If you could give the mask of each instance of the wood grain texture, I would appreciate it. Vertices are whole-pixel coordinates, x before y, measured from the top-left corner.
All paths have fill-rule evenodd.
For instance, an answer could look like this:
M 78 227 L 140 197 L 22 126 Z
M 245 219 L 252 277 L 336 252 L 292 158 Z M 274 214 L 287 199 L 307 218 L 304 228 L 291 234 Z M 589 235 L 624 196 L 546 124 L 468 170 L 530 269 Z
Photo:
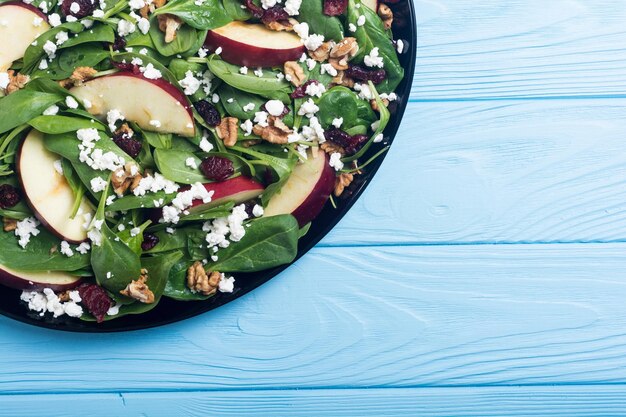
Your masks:
M 562 387 L 506 387 L 390 389 L 340 390 L 291 390 L 204 392 L 125 393 L 105 394 L 8 396 L 0 397 L 0 417 L 29 417 L 40 415 L 47 417 L 65 417 L 72 415 L 95 417 L 128 416 L 133 417 L 168 417 L 175 416 L 198 417 L 241 417 L 256 416 L 287 417 L 361 417 L 368 415 L 379 417 L 508 417 L 512 416 L 525 417 L 549 416 L 570 417 L 600 417 L 626 415 L 626 388 L 619 386 L 568 386 Z
M 626 240 L 626 99 L 614 100 L 570 100 L 415 103 L 410 105 L 399 135 L 381 169 L 366 192 L 335 230 L 323 241 L 322 245 L 415 244 L 440 244 L 546 242 L 602 242 Z
M 494 385 L 579 384 L 626 383 L 626 317 L 623 313 L 626 296 L 626 244 L 584 245 L 500 245 L 369 248 L 318 248 L 269 284 L 235 302 L 206 315 L 162 328 L 127 334 L 97 335 L 68 334 L 34 328 L 5 319 L 0 320 L 0 341 L 0 392 L 8 395 L 39 392 L 76 393 L 146 391 L 341 388 Z
M 514 0 L 504 3 L 499 0 L 486 0 L 478 3 L 473 0 L 415 0 L 419 21 L 419 54 L 412 98 L 416 100 L 464 100 L 506 98 L 518 98 L 624 96 L 626 84 L 626 31 L 623 24 L 626 19 L 626 6 L 620 0 Z

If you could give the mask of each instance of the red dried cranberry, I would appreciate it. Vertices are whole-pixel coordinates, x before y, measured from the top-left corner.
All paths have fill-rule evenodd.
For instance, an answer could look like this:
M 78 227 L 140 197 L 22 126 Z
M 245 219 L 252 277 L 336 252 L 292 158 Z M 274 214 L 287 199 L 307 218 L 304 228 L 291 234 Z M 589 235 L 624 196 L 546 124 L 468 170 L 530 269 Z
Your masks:
M 199 114 L 208 125 L 213 127 L 218 126 L 221 122 L 221 116 L 218 110 L 213 104 L 206 100 L 201 100 L 193 104 Z
M 272 22 L 284 21 L 288 21 L 290 17 L 288 13 L 280 6 L 275 6 L 271 8 L 266 10 L 265 10 L 261 19 L 264 24 L 268 24 Z
M 348 0 L 324 0 L 324 7 L 323 11 L 325 15 L 330 16 L 335 16 L 342 15 L 347 9 L 348 4 Z
M 366 143 L 369 138 L 365 135 L 356 135 L 352 136 L 340 129 L 334 128 L 327 130 L 324 134 L 325 138 L 329 141 L 338 145 L 344 149 L 349 156 L 355 153 Z
M 0 208 L 5 209 L 13 207 L 19 203 L 21 199 L 21 196 L 16 188 L 8 184 L 0 185 Z
M 319 84 L 321 83 L 317 80 L 309 80 L 300 86 L 296 88 L 292 94 L 291 93 L 291 98 L 296 99 L 302 98 L 306 97 L 306 90 L 309 85 L 315 84 Z
M 79 19 L 86 17 L 92 14 L 96 7 L 95 1 L 91 0 L 66 0 L 61 3 L 61 10 L 65 16 L 70 16 L 70 15 Z M 74 6 L 75 3 L 78 6 Z M 75 9 L 76 11 L 72 10 Z
M 143 236 L 143 241 L 141 245 L 142 250 L 144 251 L 148 251 L 154 248 L 159 242 L 159 238 L 155 235 L 151 233 L 144 233 Z
M 379 84 L 383 82 L 386 78 L 386 72 L 384 69 L 376 70 L 369 70 L 363 67 L 356 65 L 352 65 L 347 71 L 346 69 L 346 74 L 348 77 L 358 81 L 371 81 L 375 84 Z
M 136 75 L 142 74 L 141 73 L 139 66 L 131 63 L 123 62 L 112 61 L 112 65 L 121 71 L 124 71 L 131 72 Z
M 142 150 L 142 142 L 132 137 L 128 134 L 124 132 L 120 132 L 113 135 L 113 142 L 131 157 L 136 158 Z
M 112 307 L 112 301 L 105 290 L 101 287 L 95 284 L 83 284 L 78 287 L 79 294 L 82 300 L 81 304 L 86 307 L 89 312 L 95 317 L 98 323 L 102 322 L 107 312 Z
M 216 181 L 223 181 L 230 177 L 230 176 L 234 174 L 234 167 L 233 163 L 230 159 L 222 157 L 214 156 L 210 156 L 203 160 L 199 168 L 201 171 L 208 179 Z
M 125 38 L 116 35 L 114 43 L 112 45 L 112 49 L 116 51 L 120 51 L 126 48 L 127 42 Z

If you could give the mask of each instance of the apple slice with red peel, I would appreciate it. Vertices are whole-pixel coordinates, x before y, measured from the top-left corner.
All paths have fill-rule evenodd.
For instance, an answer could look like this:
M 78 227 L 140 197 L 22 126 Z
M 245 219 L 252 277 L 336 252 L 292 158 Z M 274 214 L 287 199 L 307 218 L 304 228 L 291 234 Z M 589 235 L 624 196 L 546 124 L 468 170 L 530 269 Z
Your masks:
M 26 50 L 35 39 L 51 27 L 47 22 L 47 16 L 34 6 L 19 2 L 8 2 L 0 5 L 0 39 L 4 39 L 0 46 L 0 72 L 4 72 L 11 66 L 14 61 L 23 57 Z
M 203 209 L 220 205 L 228 201 L 232 201 L 236 204 L 242 203 L 256 198 L 265 191 L 263 185 L 254 180 L 244 176 L 240 176 L 220 182 L 204 184 L 205 189 L 210 192 L 213 191 L 212 201 L 208 203 L 203 203 L 202 200 L 195 200 L 189 211 L 192 214 Z
M 131 72 L 121 72 L 107 76 L 99 77 L 72 88 L 70 92 L 83 102 L 87 102 L 91 104 L 86 106 L 89 112 L 99 118 L 105 119 L 108 112 L 115 109 L 120 111 L 126 120 L 136 122 L 143 130 L 165 133 L 174 133 L 182 136 L 191 137 L 195 136 L 195 128 L 192 109 L 188 100 L 184 94 L 168 81 L 161 79 L 148 79 L 139 74 L 135 74 Z
M 278 193 L 272 196 L 265 210 L 265 216 L 271 216 L 290 213 L 297 219 L 301 227 L 305 225 L 316 217 L 321 211 L 333 191 L 335 183 L 335 171 L 329 164 L 329 159 L 326 153 L 318 151 L 315 158 L 310 152 L 306 161 L 296 166 L 288 180 Z
M 42 225 L 61 239 L 74 244 L 78 244 L 87 239 L 87 233 L 83 227 L 84 219 L 82 215 L 71 218 L 75 197 L 73 192 L 63 175 L 58 172 L 54 166 L 55 162 L 59 157 L 45 148 L 42 133 L 32 130 L 21 144 L 17 161 L 17 168 L 20 182 L 27 202 Z M 90 213 L 93 215 L 94 209 L 86 198 L 83 198 L 80 208 L 84 214 Z
M 262 24 L 254 24 L 236 21 L 219 28 L 209 31 L 204 46 L 213 51 L 221 47 L 222 51 L 220 55 L 225 61 L 236 65 L 252 67 L 272 67 L 281 66 L 288 61 L 298 60 L 306 50 L 300 38 L 292 32 L 279 32 L 268 29 Z
M 82 279 L 65 272 L 59 272 L 51 271 L 47 272 L 17 271 L 6 267 L 0 264 L 0 284 L 19 290 L 24 290 L 39 291 L 48 288 L 56 292 L 68 290 L 73 288 L 79 285 Z

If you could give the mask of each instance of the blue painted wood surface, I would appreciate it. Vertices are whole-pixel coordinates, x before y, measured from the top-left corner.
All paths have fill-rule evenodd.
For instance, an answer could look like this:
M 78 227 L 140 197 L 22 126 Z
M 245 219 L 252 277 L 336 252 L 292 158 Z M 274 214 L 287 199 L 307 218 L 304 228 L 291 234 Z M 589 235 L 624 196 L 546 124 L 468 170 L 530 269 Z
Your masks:
M 316 249 L 267 285 L 222 309 L 182 323 L 130 334 L 80 335 L 41 330 L 0 317 L 0 416 L 179 416 L 605 416 L 626 415 L 626 92 L 626 4 L 621 0 L 481 0 L 414 0 L 420 16 L 420 55 L 411 103 L 400 134 L 376 180 L 345 219 Z

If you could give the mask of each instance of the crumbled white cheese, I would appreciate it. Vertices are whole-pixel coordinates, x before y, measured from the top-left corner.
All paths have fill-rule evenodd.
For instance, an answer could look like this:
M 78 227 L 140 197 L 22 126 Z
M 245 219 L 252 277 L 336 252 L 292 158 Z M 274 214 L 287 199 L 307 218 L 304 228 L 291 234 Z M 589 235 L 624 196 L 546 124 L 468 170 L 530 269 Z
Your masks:
M 252 214 L 256 217 L 260 217 L 264 215 L 264 211 L 263 207 L 257 204 L 253 207 Z
M 190 157 L 185 160 L 185 165 L 190 168 L 195 169 L 199 168 L 198 167 L 196 160 L 194 157 Z
M 59 107 L 55 105 L 52 105 L 45 110 L 43 111 L 43 115 L 55 115 L 58 113 L 59 109 Z
M 332 124 L 335 127 L 339 129 L 343 124 L 344 120 L 341 116 L 340 118 L 337 118 L 333 119 Z
M 100 177 L 94 177 L 90 182 L 90 186 L 93 192 L 98 193 L 103 191 L 106 189 L 108 182 L 103 179 Z
M 192 95 L 196 93 L 201 86 L 201 81 L 194 76 L 193 72 L 189 70 L 185 74 L 185 78 L 179 81 L 180 86 L 184 89 L 184 93 L 187 95 Z
M 150 79 L 159 79 L 163 77 L 161 73 L 158 69 L 157 70 L 151 62 L 147 66 L 140 68 L 141 73 L 142 72 L 144 77 Z
M 371 67 L 382 68 L 384 67 L 384 63 L 383 59 L 384 58 L 379 55 L 379 49 L 378 47 L 374 47 L 370 52 L 370 54 L 364 56 L 364 62 L 366 66 Z
M 204 152 L 210 152 L 214 147 L 212 143 L 210 142 L 206 136 L 203 136 L 199 144 L 200 149 Z
M 283 113 L 285 109 L 285 105 L 279 100 L 270 100 L 265 104 L 265 108 L 270 115 L 278 117 L 278 116 L 282 116 Z
M 65 104 L 66 104 L 68 108 L 73 109 L 77 109 L 79 106 L 78 102 L 71 96 L 67 96 L 65 100 Z
M 235 278 L 231 276 L 232 277 L 226 277 L 222 272 L 221 277 L 221 278 L 218 284 L 218 290 L 223 293 L 232 293 L 234 290 L 234 286 Z
M 337 171 L 339 171 L 344 168 L 344 164 L 341 160 L 342 155 L 336 152 L 331 154 L 329 164 L 332 167 Z
M 71 249 L 70 244 L 66 241 L 62 241 L 61 244 L 60 249 L 60 253 L 68 257 L 72 257 L 74 254 L 73 250 Z
M 8 86 L 10 82 L 10 80 L 9 76 L 7 72 L 0 72 L 0 89 L 6 89 Z
M 35 291 L 23 291 L 20 297 L 21 301 L 28 303 L 28 308 L 32 311 L 39 312 L 41 317 L 48 313 L 52 313 L 55 318 L 65 314 L 71 317 L 80 317 L 83 313 L 83 309 L 78 303 L 82 301 L 78 292 L 79 291 L 70 291 L 69 295 L 70 300 L 64 303 L 62 303 L 57 295 L 50 289 L 47 288 L 41 292 Z
M 25 219 L 17 222 L 16 228 L 14 234 L 19 238 L 18 243 L 22 248 L 26 248 L 26 247 L 30 241 L 31 236 L 35 236 L 39 235 L 40 231 L 37 227 L 40 225 L 39 221 L 33 217 L 29 217 Z

